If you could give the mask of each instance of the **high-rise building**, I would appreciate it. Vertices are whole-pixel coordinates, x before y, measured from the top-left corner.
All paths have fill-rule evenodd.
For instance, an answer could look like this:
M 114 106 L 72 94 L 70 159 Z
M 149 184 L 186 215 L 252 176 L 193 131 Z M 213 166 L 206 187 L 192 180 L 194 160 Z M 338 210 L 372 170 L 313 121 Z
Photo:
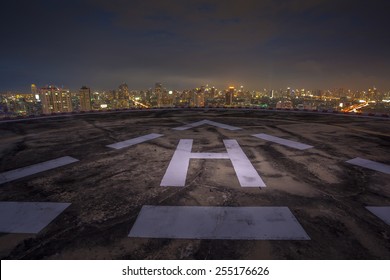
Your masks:
M 129 91 L 128 85 L 125 83 L 121 83 L 123 84 L 119 85 L 118 90 L 118 99 L 124 99 L 128 100 L 130 94 Z
M 32 93 L 35 97 L 36 94 L 38 94 L 37 86 L 35 84 L 31 84 L 31 95 Z
M 83 111 L 90 111 L 91 109 L 91 92 L 89 87 L 84 86 L 83 85 L 79 91 L 80 101 L 80 110 Z
M 287 87 L 286 96 L 288 98 L 292 97 L 292 94 L 291 96 L 292 92 L 292 91 L 290 87 Z
M 160 107 L 162 106 L 162 94 L 163 88 L 161 83 L 157 82 L 158 83 L 155 83 L 154 93 L 157 98 L 157 106 Z
M 214 87 L 210 88 L 207 87 L 204 92 L 204 106 L 209 106 L 213 104 L 214 102 L 214 95 L 215 89 Z
M 116 108 L 119 109 L 129 108 L 130 96 L 128 85 L 125 83 L 121 83 L 123 84 L 119 85 L 117 92 Z
M 234 86 L 230 86 L 228 90 L 226 91 L 225 96 L 225 105 L 231 106 L 233 103 L 233 98 L 235 90 L 235 87 Z
M 193 99 L 192 101 L 194 106 L 199 107 L 201 107 L 205 106 L 205 88 L 203 85 L 200 89 L 196 89 L 193 93 Z
M 31 84 L 31 94 L 34 95 L 32 96 L 36 98 L 34 99 L 38 101 L 40 100 L 40 96 L 36 85 L 35 84 Z
M 45 114 L 57 113 L 66 112 L 72 112 L 71 94 L 69 90 L 55 87 L 51 85 L 40 89 L 40 97 L 42 104 L 42 112 Z

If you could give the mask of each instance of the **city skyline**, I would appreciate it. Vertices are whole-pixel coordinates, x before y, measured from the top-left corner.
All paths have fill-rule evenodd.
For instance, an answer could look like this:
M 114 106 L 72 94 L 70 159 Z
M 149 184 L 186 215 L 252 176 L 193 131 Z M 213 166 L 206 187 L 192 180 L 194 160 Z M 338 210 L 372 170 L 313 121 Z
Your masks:
M 145 87 L 141 88 L 133 88 L 131 84 L 125 81 L 115 83 L 111 88 L 99 88 L 93 85 L 85 83 L 71 87 L 67 84 L 49 83 L 40 84 L 34 83 L 27 85 L 20 86 L 21 90 L 11 90 L 0 91 L 0 94 L 12 93 L 15 94 L 29 94 L 34 93 L 32 88 L 35 87 L 38 92 L 43 89 L 50 87 L 69 90 L 72 92 L 77 92 L 80 88 L 87 87 L 92 91 L 97 92 L 115 91 L 122 85 L 127 85 L 130 91 L 144 91 L 153 90 L 157 84 L 161 84 L 164 90 L 171 91 L 186 91 L 195 90 L 203 87 L 211 89 L 212 88 L 221 91 L 229 90 L 230 87 L 252 92 L 262 91 L 260 92 L 273 90 L 276 91 L 296 90 L 315 91 L 332 91 L 341 90 L 352 93 L 355 92 L 363 92 L 371 90 L 376 90 L 385 93 L 390 93 L 390 88 L 381 88 L 374 85 L 368 85 L 366 86 L 353 88 L 332 86 L 323 88 L 315 87 L 308 87 L 304 85 L 295 87 L 293 86 L 271 87 L 260 86 L 252 88 L 248 88 L 244 83 L 231 83 L 218 86 L 205 82 L 188 86 L 187 88 L 175 88 L 163 81 L 151 82 Z
M 384 114 L 387 118 L 390 107 L 390 91 L 384 92 L 374 87 L 364 91 L 353 91 L 341 88 L 330 90 L 316 90 L 287 88 L 283 89 L 264 89 L 257 91 L 250 91 L 242 86 L 238 87 L 230 86 L 226 89 L 220 89 L 210 86 L 202 86 L 188 90 L 169 90 L 160 82 L 156 82 L 153 88 L 145 90 L 133 90 L 125 83 L 120 84 L 116 89 L 105 91 L 96 91 L 84 85 L 77 91 L 66 88 L 51 85 L 43 87 L 31 84 L 31 94 L 13 93 L 9 92 L 4 94 L 0 94 L 0 119 L 16 118 L 25 116 L 34 117 L 43 115 L 93 112 L 109 110 L 118 110 L 156 108 L 225 108 L 268 109 L 307 110 L 326 112 L 333 111 L 350 112 L 360 114 L 364 112 L 371 114 Z
M 389 24 L 387 13 L 390 4 L 386 1 L 326 1 L 322 0 L 310 1 L 301 0 L 287 1 L 197 1 L 116 1 L 40 1 L 14 1 L 5 3 L 0 12 L 1 61 L 0 74 L 0 92 L 11 91 L 28 92 L 31 83 L 40 85 L 55 84 L 75 89 L 85 84 L 101 89 L 115 88 L 123 80 L 133 89 L 146 89 L 153 86 L 154 81 L 161 81 L 171 89 L 189 89 L 206 83 L 221 88 L 243 85 L 250 90 L 261 88 L 297 88 L 326 89 L 330 88 L 365 89 L 375 86 L 383 90 L 390 90 L 390 41 L 386 28 Z

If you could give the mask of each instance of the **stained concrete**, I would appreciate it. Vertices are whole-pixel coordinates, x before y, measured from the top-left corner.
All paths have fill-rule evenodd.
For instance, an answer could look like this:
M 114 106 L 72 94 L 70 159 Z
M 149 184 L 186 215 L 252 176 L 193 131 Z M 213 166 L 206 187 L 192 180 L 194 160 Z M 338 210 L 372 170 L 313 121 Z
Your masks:
M 226 110 L 186 110 L 178 111 L 162 110 L 65 117 L 8 123 L 0 123 L 0 173 L 65 156 L 77 158 L 78 162 L 3 184 L 0 188 L 0 201 L 72 203 L 70 207 L 37 234 L 0 234 L 0 254 L 3 259 L 390 259 L 390 226 L 367 210 L 365 206 L 390 206 L 390 179 L 388 174 L 352 165 L 345 161 L 358 157 L 390 165 L 390 120 L 281 112 L 258 112 Z M 129 238 L 128 235 L 144 205 L 165 206 L 238 207 L 288 207 L 311 240 L 236 240 L 153 238 Z M 235 139 L 267 186 L 266 188 L 241 188 L 230 159 L 196 159 L 189 162 L 185 188 L 161 187 L 160 184 L 180 139 L 193 139 L 192 153 L 227 153 L 223 139 Z M 299 150 L 256 138 L 251 135 L 261 133 L 312 145 L 311 149 Z M 165 136 L 117 150 L 106 147 L 111 144 L 153 133 Z M 207 124 L 180 131 L 172 129 L 205 119 L 240 128 L 233 131 Z

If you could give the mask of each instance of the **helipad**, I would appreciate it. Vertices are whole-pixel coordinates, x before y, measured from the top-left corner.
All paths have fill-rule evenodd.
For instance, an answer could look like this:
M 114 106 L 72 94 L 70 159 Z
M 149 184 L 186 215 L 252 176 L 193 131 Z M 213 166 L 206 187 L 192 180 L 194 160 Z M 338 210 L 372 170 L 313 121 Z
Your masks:
M 0 146 L 2 182 L 0 186 L 0 205 L 25 205 L 44 202 L 50 205 L 73 205 L 59 210 L 49 220 L 44 221 L 45 214 L 28 210 L 8 212 L 1 221 L 0 252 L 1 258 L 102 259 L 206 259 L 390 259 L 390 227 L 387 222 L 387 210 L 390 205 L 390 179 L 386 169 L 389 165 L 390 120 L 279 112 L 261 112 L 222 110 L 156 110 L 35 120 L 0 124 Z M 19 228 L 27 228 L 36 223 L 35 218 L 42 225 L 39 229 L 10 233 L 11 222 L 17 220 Z M 5 179 L 24 170 L 28 171 L 14 179 Z M 15 212 L 25 214 L 16 219 L 12 218 Z

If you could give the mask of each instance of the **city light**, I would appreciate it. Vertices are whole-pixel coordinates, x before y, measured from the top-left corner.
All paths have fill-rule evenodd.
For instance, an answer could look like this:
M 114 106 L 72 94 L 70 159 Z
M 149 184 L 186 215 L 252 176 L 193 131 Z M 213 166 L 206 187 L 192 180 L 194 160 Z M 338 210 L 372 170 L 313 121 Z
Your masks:
M 0 94 L 0 119 L 20 116 L 45 115 L 60 113 L 84 112 L 107 109 L 154 108 L 190 107 L 225 107 L 271 108 L 293 110 L 326 110 L 348 112 L 375 112 L 389 115 L 390 109 L 390 91 L 382 91 L 378 89 L 357 91 L 339 89 L 317 90 L 294 89 L 290 86 L 283 89 L 270 89 L 262 88 L 258 90 L 245 90 L 242 84 L 238 90 L 232 84 L 220 91 L 214 86 L 199 86 L 187 90 L 167 89 L 159 81 L 154 87 L 142 90 L 131 90 L 124 82 L 116 89 L 101 91 L 92 91 L 89 87 L 83 86 L 78 90 L 66 89 L 51 85 L 40 87 L 31 87 L 31 94 L 23 93 L 10 93 Z

